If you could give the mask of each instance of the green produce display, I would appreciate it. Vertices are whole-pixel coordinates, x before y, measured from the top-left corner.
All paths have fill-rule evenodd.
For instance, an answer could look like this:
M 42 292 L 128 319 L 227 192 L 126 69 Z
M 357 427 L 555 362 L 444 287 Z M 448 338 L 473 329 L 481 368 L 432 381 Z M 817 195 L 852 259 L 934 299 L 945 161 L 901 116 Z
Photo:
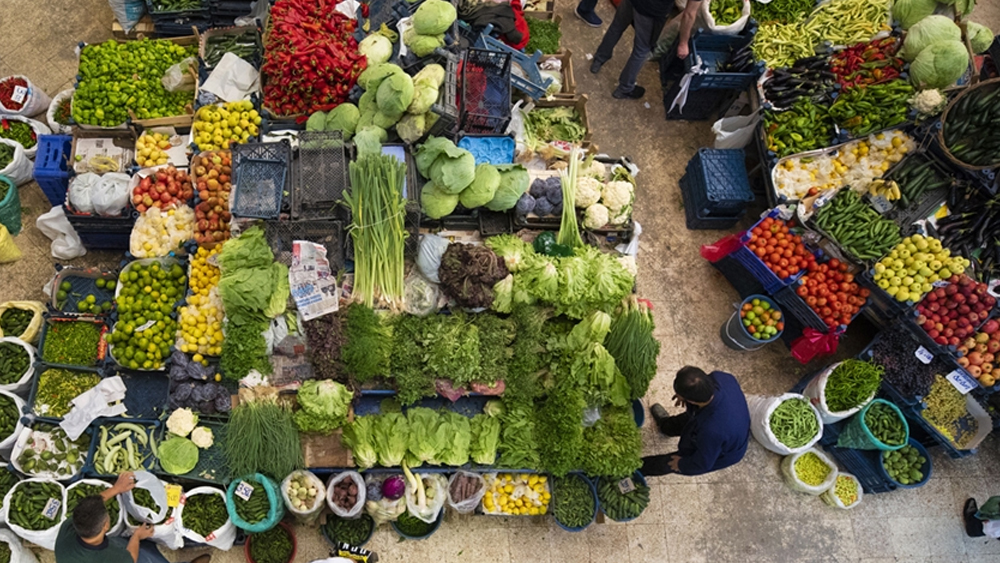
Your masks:
M 15 383 L 21 379 L 21 378 L 30 367 L 30 355 L 27 349 L 20 345 L 14 342 L 0 342 L 0 384 L 6 385 Z
M 577 475 L 569 475 L 565 477 L 557 477 L 552 479 L 553 493 L 552 491 L 553 513 L 558 522 L 569 528 L 581 528 L 587 526 L 593 521 L 596 502 L 591 487 L 584 479 Z
M 757 21 L 761 23 L 768 23 L 772 22 L 783 23 L 789 23 L 799 21 L 803 16 L 814 8 L 816 3 L 812 0 L 773 0 L 769 3 L 751 2 L 751 16 Z
M 914 153 L 889 171 L 885 178 L 895 181 L 900 189 L 901 196 L 897 206 L 906 208 L 919 203 L 924 193 L 938 189 L 949 187 L 953 182 L 952 177 L 940 171 L 930 158 L 923 153 Z
M 192 91 L 168 92 L 160 82 L 169 67 L 188 57 L 196 57 L 197 46 L 180 46 L 168 40 L 141 39 L 134 41 L 118 42 L 113 40 L 84 46 L 80 54 L 79 79 L 73 99 L 73 119 L 80 124 L 110 127 L 124 123 L 132 111 L 138 119 L 150 119 L 184 114 L 193 99 Z
M 613 520 L 618 521 L 636 518 L 643 512 L 650 502 L 650 488 L 633 480 L 634 489 L 623 494 L 618 482 L 610 479 L 601 479 L 597 485 L 597 492 L 602 511 Z
M 775 22 L 761 23 L 751 46 L 755 59 L 766 63 L 767 67 L 774 68 L 791 67 L 800 59 L 813 56 L 815 52 L 811 38 L 807 35 L 801 22 L 792 21 L 786 24 Z
M 204 493 L 186 497 L 183 512 L 183 526 L 204 537 L 221 528 L 229 519 L 223 495 L 214 493 Z
M 22 335 L 28 328 L 35 314 L 33 311 L 14 307 L 10 307 L 4 311 L 0 318 L 0 330 L 6 336 L 12 336 L 16 337 Z M 0 150 L 5 146 L 9 146 L 0 144 Z M 1 164 L 3 159 L 0 159 Z
M 346 341 L 341 350 L 346 369 L 359 383 L 365 383 L 377 377 L 387 376 L 390 372 L 390 355 L 393 345 L 391 324 L 382 320 L 373 309 L 362 304 L 354 303 L 347 308 L 345 325 Z
M 90 367 L 96 365 L 99 358 L 99 348 L 102 332 L 102 325 L 88 321 L 48 321 L 42 353 L 43 360 L 48 363 Z
M 48 518 L 42 514 L 50 499 L 63 503 L 63 489 L 58 483 L 32 481 L 23 482 L 16 486 L 10 498 L 10 507 L 8 515 L 8 521 L 27 530 L 40 531 L 59 525 L 63 509 L 61 505 L 52 518 Z
M 6 138 L 18 142 L 23 148 L 28 149 L 34 147 L 37 143 L 37 138 L 32 126 L 25 122 L 5 119 L 0 119 L 0 138 Z
M 947 115 L 944 120 L 943 135 L 945 143 L 952 155 L 960 161 L 973 166 L 995 166 L 1000 163 L 1000 93 L 1000 83 L 979 87 L 967 93 L 955 105 L 948 109 Z
M 296 469 L 302 468 L 303 460 L 299 436 L 294 424 L 292 413 L 286 408 L 277 404 L 274 398 L 263 398 L 255 400 L 243 401 L 231 411 L 222 445 L 231 473 L 237 475 L 251 475 L 259 472 L 279 481 Z
M 203 8 L 202 0 L 153 0 L 152 5 L 152 13 L 173 12 L 189 10 L 197 10 Z
M 227 379 L 236 381 L 246 376 L 252 370 L 256 370 L 262 374 L 268 375 L 272 373 L 273 367 L 266 353 L 266 341 L 263 335 L 268 326 L 268 322 L 264 320 L 248 320 L 241 325 L 227 320 L 225 324 L 226 337 L 223 342 L 222 353 L 220 359 L 220 370 Z
M 922 470 L 927 461 L 914 446 L 908 445 L 898 450 L 884 452 L 882 459 L 883 467 L 890 477 L 899 483 L 905 485 L 917 484 L 925 478 Z
M 806 399 L 793 398 L 784 401 L 773 410 L 769 419 L 769 425 L 772 432 L 779 441 L 787 447 L 793 449 L 800 448 L 812 441 L 821 430 L 819 421 L 815 412 Z
M 33 411 L 38 415 L 55 418 L 60 418 L 66 415 L 71 409 L 71 401 L 81 394 L 97 385 L 101 379 L 98 374 L 89 372 L 80 372 L 54 368 L 45 370 L 39 375 L 38 384 Z
M 108 487 L 107 485 L 99 485 L 87 483 L 81 483 L 67 490 L 67 502 L 66 509 L 67 515 L 71 514 L 81 500 L 89 496 L 102 494 Z M 108 511 L 110 520 L 113 526 L 118 520 L 120 512 L 120 507 L 117 496 L 112 496 L 109 500 L 105 501 L 105 505 Z
M 425 522 L 412 515 L 408 512 L 403 512 L 394 523 L 398 531 L 411 537 L 424 537 L 432 531 L 434 524 Z
M 134 262 L 119 275 L 119 295 L 115 298 L 119 317 L 110 336 L 111 355 L 119 365 L 132 369 L 153 370 L 161 368 L 165 359 L 170 355 L 170 348 L 176 340 L 177 321 L 171 316 L 179 300 L 183 298 L 187 282 L 184 270 L 179 264 L 162 264 L 159 260 L 150 263 Z
M 141 506 L 150 510 L 154 515 L 159 513 L 160 507 L 153 498 L 149 490 L 141 488 L 135 488 L 131 491 L 133 496 L 133 501 L 137 506 Z M 127 520 L 130 525 L 134 526 L 138 526 L 143 523 L 133 517 L 131 513 L 127 513 Z M 159 524 L 162 520 L 149 523 L 153 524 Z
M 810 451 L 796 458 L 794 465 L 794 470 L 797 476 L 800 480 L 808 485 L 815 487 L 821 485 L 827 478 L 832 470 L 830 466 L 814 453 Z
M 0 563 L 10 563 L 12 552 L 9 544 L 5 541 L 0 541 Z
M 800 98 L 785 112 L 766 111 L 764 118 L 764 128 L 766 132 L 768 149 L 776 154 L 779 158 L 793 154 L 827 147 L 832 143 L 834 132 L 833 121 L 826 107 L 815 103 L 810 98 Z
M 524 53 L 534 54 L 537 50 L 544 54 L 554 54 L 559 51 L 561 37 L 560 24 L 554 20 L 543 20 L 526 15 L 525 20 L 527 24 L 529 32 L 529 41 L 524 49 Z
M 840 190 L 834 198 L 821 207 L 815 214 L 816 225 L 821 229 L 841 247 L 860 261 L 876 260 L 885 255 L 902 240 L 899 227 L 895 222 L 881 216 L 852 189 L 846 188 Z
M 21 417 L 21 413 L 17 406 L 12 398 L 6 395 L 0 395 L 0 439 L 5 439 L 13 434 L 16 427 Z
M 363 513 L 359 518 L 353 519 L 342 518 L 330 513 L 324 525 L 327 536 L 335 542 L 339 542 L 346 543 L 353 546 L 359 546 L 365 542 L 369 537 L 374 526 L 374 522 L 370 515 Z
M 967 412 L 966 399 L 944 376 L 935 375 L 929 391 L 925 397 L 926 408 L 921 412 L 921 416 L 958 447 L 964 450 L 978 431 L 978 421 Z
M 242 32 L 214 35 L 206 40 L 204 63 L 209 68 L 214 68 L 226 53 L 231 53 L 251 63 L 262 54 L 262 46 L 256 30 L 250 29 Z
M 82 434 L 76 441 L 71 441 L 61 427 L 44 424 L 38 424 L 30 430 L 31 434 L 23 449 L 17 459 L 18 464 L 24 473 L 30 475 L 53 474 L 61 478 L 75 475 L 82 468 L 90 442 L 90 435 L 86 433 Z
M 130 423 L 119 423 L 109 430 L 109 426 L 101 426 L 100 431 L 101 436 L 99 445 L 91 460 L 97 473 L 108 475 L 116 475 L 124 471 L 134 471 L 149 467 L 151 463 L 147 463 L 156 447 L 153 429 L 147 431 L 144 427 Z
M 263 486 L 255 486 L 248 499 L 245 500 L 238 496 L 234 495 L 233 500 L 236 513 L 242 520 L 248 524 L 254 524 L 263 520 L 267 517 L 270 506 L 269 500 L 266 491 Z
M 904 80 L 894 80 L 886 83 L 868 85 L 863 88 L 850 88 L 839 96 L 830 108 L 829 113 L 836 123 L 847 130 L 854 137 L 863 137 L 876 131 L 889 128 L 905 122 L 909 111 L 909 100 L 915 92 L 914 87 Z
M 9 469 L 7 465 L 3 467 L 0 467 L 0 498 L 5 497 L 8 491 L 16 484 L 20 481 L 20 477 Z
M 14 159 L 15 147 L 7 144 L 0 144 L 0 169 L 4 168 Z M 6 184 L 2 184 L 0 187 L 0 202 L 6 197 L 8 188 Z
M 279 525 L 267 531 L 259 533 L 250 534 L 248 539 L 250 559 L 255 563 L 289 563 L 293 557 L 294 547 L 289 532 Z
M 828 409 L 832 412 L 840 412 L 855 408 L 871 398 L 880 388 L 884 368 L 874 362 L 848 359 L 840 363 L 832 372 L 828 378 L 824 390 L 825 401 Z
M 717 26 L 726 26 L 734 23 L 742 17 L 742 12 L 743 0 L 711 0 L 709 6 L 710 12 Z
M 891 0 L 838 0 L 818 4 L 803 27 L 813 41 L 813 45 L 819 45 L 824 42 L 829 42 L 834 45 L 850 45 L 869 40 L 879 32 L 888 29 Z
M 328 380 L 321 381 L 311 380 L 303 383 L 299 389 L 296 397 L 300 408 L 296 411 L 294 420 L 297 428 L 303 432 L 315 432 L 328 434 L 340 427 L 346 422 L 353 393 L 340 383 Z
M 653 315 L 645 303 L 641 303 L 633 297 L 627 301 L 613 319 L 610 330 L 603 345 L 614 359 L 616 365 L 628 383 L 631 393 L 629 398 L 634 400 L 645 395 L 650 382 L 656 374 L 658 356 L 660 349 L 660 342 L 653 337 L 654 325 Z
M 893 446 L 903 444 L 907 434 L 907 428 L 905 423 L 894 409 L 885 403 L 877 402 L 867 409 L 864 420 L 867 427 L 878 440 L 885 444 Z

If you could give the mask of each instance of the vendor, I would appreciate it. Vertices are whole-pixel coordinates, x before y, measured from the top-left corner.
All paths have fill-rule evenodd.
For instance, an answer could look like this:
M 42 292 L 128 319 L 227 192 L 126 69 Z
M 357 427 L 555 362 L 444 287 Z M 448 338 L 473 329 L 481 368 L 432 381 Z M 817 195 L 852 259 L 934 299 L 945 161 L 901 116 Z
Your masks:
M 168 563 L 153 543 L 144 540 L 152 536 L 154 527 L 147 523 L 137 528 L 127 543 L 123 538 L 109 538 L 105 536 L 112 526 L 105 503 L 115 496 L 131 490 L 135 487 L 135 478 L 133 473 L 125 472 L 120 474 L 115 484 L 98 495 L 87 496 L 80 501 L 69 518 L 60 526 L 55 547 L 56 563 Z M 192 563 L 209 563 L 211 556 L 206 554 L 193 559 Z
M 750 432 L 750 417 L 746 399 L 738 382 L 731 374 L 714 370 L 709 375 L 697 367 L 687 366 L 678 371 L 674 382 L 675 404 L 687 408 L 680 414 L 671 417 L 662 405 L 656 403 L 649 409 L 661 433 L 671 437 L 680 436 L 678 451 L 670 454 L 644 457 L 641 471 L 646 477 L 677 473 L 688 475 L 699 475 L 729 467 L 742 459 L 747 449 Z

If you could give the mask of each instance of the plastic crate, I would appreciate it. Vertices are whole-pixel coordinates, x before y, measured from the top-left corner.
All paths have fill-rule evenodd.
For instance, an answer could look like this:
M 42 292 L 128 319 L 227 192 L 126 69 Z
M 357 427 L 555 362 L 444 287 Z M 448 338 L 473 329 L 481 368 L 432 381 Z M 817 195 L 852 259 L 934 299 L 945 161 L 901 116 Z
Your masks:
M 35 365 L 35 374 L 32 379 L 32 384 L 28 399 L 25 403 L 23 410 L 24 414 L 33 416 L 36 420 L 51 423 L 57 423 L 61 421 L 62 417 L 47 416 L 36 412 L 35 406 L 41 374 L 50 369 L 54 369 L 65 370 L 77 374 L 93 374 L 103 379 L 104 373 L 98 368 L 69 367 L 50 364 L 42 362 Z
M 715 262 L 711 262 L 711 265 L 725 277 L 741 297 L 743 299 L 750 295 L 767 293 L 764 287 L 757 278 L 752 275 L 745 267 L 731 255 L 725 256 Z
M 747 230 L 741 237 L 741 245 L 729 255 L 744 268 L 746 272 L 759 282 L 768 294 L 772 294 L 785 287 L 793 285 L 805 274 L 805 270 L 782 280 L 752 251 L 748 248 L 747 244 L 750 240 L 750 232 L 759 225 L 767 217 L 776 218 L 779 214 L 778 210 L 773 210 Z
M 724 216 L 736 214 L 745 209 L 754 199 L 745 165 L 745 155 L 743 149 L 717 149 L 701 148 L 687 164 L 686 174 L 690 181 L 695 205 L 704 216 Z
M 841 465 L 843 469 L 857 477 L 865 493 L 872 494 L 889 492 L 896 489 L 896 484 L 885 477 L 881 470 L 880 455 L 879 450 L 861 450 L 837 447 L 836 444 L 842 429 L 846 424 L 846 420 L 823 427 L 823 435 L 820 441 L 823 450 Z
M 515 143 L 513 137 L 508 135 L 502 136 L 466 134 L 464 131 L 459 133 L 458 147 L 467 150 L 473 154 L 477 165 L 485 163 L 496 165 L 512 163 L 514 159 Z
M 552 78 L 543 78 L 539 69 L 538 64 L 543 54 L 539 52 L 529 55 L 510 47 L 499 40 L 489 35 L 492 30 L 492 24 L 489 24 L 479 35 L 475 43 L 475 48 L 507 53 L 511 56 L 511 64 L 510 81 L 512 86 L 536 100 L 544 96 L 546 90 L 552 82 Z
M 689 95 L 683 109 L 670 109 L 674 100 L 680 91 L 679 81 L 664 88 L 663 102 L 667 120 L 702 121 L 713 121 L 719 118 L 724 110 L 739 94 L 735 91 L 722 89 L 718 90 L 711 89 L 699 91 L 697 95 Z M 661 62 L 661 73 L 665 65 Z
M 151 420 L 158 420 L 166 411 L 169 392 L 170 380 L 161 374 L 135 371 L 119 370 L 116 374 L 122 378 L 126 388 L 124 402 L 127 410 L 126 414 L 130 419 Z
M 337 217 L 336 208 L 348 185 L 348 170 L 343 139 L 341 131 L 330 131 L 316 132 L 304 131 L 299 134 L 298 177 L 291 191 L 291 206 L 293 219 L 331 219 Z
M 445 409 L 469 417 L 482 413 L 484 407 L 488 401 L 497 397 L 482 395 L 468 395 L 453 401 L 440 396 L 422 399 L 411 405 L 402 407 L 403 412 L 414 407 L 426 407 L 436 410 Z M 394 399 L 396 395 L 395 391 L 377 390 L 363 390 L 360 397 L 354 407 L 354 416 L 361 416 L 381 413 L 381 402 L 386 399 Z
M 132 215 L 125 217 L 101 217 L 89 215 L 77 215 L 70 213 L 66 213 L 66 218 L 79 235 L 84 247 L 88 249 L 101 250 L 128 250 L 130 246 L 130 238 L 135 219 Z
M 256 143 L 238 144 L 231 148 L 234 174 L 232 209 L 232 214 L 237 217 L 265 219 L 276 219 L 281 211 L 283 193 L 287 191 L 290 164 L 292 160 L 291 145 L 286 139 L 275 143 Z
M 198 6 L 184 9 L 157 9 L 157 4 L 160 3 L 156 0 L 146 0 L 147 11 L 153 20 L 154 24 L 160 21 L 166 21 L 183 19 L 187 17 L 198 16 L 202 16 L 207 17 L 209 6 L 205 0 L 201 0 Z M 190 27 L 187 32 L 190 36 Z
M 720 35 L 698 32 L 692 40 L 691 54 L 685 62 L 685 68 L 690 69 L 699 58 L 707 72 L 703 74 L 696 74 L 692 77 L 690 87 L 691 91 L 707 89 L 744 90 L 754 83 L 763 71 L 763 63 L 758 63 L 757 67 L 754 72 L 741 73 L 731 72 L 719 72 L 718 68 L 729 61 L 734 54 L 753 40 L 753 34 L 735 35 Z
M 686 225 L 689 230 L 727 230 L 735 227 L 743 215 L 742 213 L 727 217 L 712 217 L 703 215 L 695 206 L 689 204 L 693 199 L 691 192 L 690 182 L 686 174 L 680 181 L 680 185 L 685 204 L 685 211 Z
M 344 266 L 344 250 L 345 236 L 344 225 L 341 221 L 325 220 L 308 221 L 268 221 L 264 222 L 265 236 L 277 262 L 292 266 L 293 243 L 296 240 L 310 241 L 325 246 L 331 270 L 334 274 Z
M 823 333 L 827 333 L 830 329 L 818 314 L 809 307 L 806 303 L 796 292 L 794 286 L 783 288 L 774 293 L 774 297 L 785 313 L 786 319 L 789 315 L 794 317 L 800 322 L 802 326 L 812 328 Z
M 93 294 L 97 303 L 110 302 L 114 304 L 114 289 L 100 288 L 95 284 L 98 279 L 117 282 L 118 278 L 117 273 L 112 271 L 102 271 L 96 268 L 84 268 L 73 267 L 63 268 L 57 264 L 58 272 L 52 282 L 53 291 L 48 303 L 50 309 L 57 312 L 75 314 L 80 313 L 77 302 L 88 295 Z M 70 286 L 67 298 L 60 307 L 57 297 L 57 292 L 64 282 L 68 282 Z M 101 316 L 109 314 L 102 311 Z
M 932 440 L 942 447 L 949 456 L 955 459 L 974 455 L 978 446 L 993 428 L 993 424 L 989 415 L 970 393 L 966 397 L 966 406 L 970 415 L 977 423 L 976 435 L 970 442 L 968 449 L 961 449 L 949 438 L 945 436 L 932 425 L 920 414 L 923 409 L 910 408 L 903 411 L 911 428 L 916 425 L 923 429 Z M 962 426 L 962 432 L 973 432 L 972 428 Z
M 513 227 L 511 214 L 504 212 L 497 212 L 481 209 L 479 213 L 479 232 L 481 236 L 486 237 L 502 234 L 508 234 L 513 232 Z
M 462 86 L 461 127 L 463 131 L 485 134 L 499 134 L 504 132 L 511 118 L 510 92 L 511 78 L 511 55 L 507 53 L 480 49 L 469 49 L 465 53 L 462 75 Z
M 71 175 L 69 161 L 72 144 L 72 137 L 68 135 L 43 135 L 38 137 L 33 176 L 52 206 L 61 206 L 66 201 L 69 179 Z
M 91 315 L 74 315 L 70 316 L 54 315 L 45 315 L 41 330 L 41 334 L 37 350 L 39 360 L 46 363 L 52 367 L 72 369 L 81 367 L 88 368 L 98 368 L 103 364 L 107 354 L 107 348 L 103 338 L 98 341 L 96 352 L 97 356 L 93 365 L 87 366 L 83 366 L 66 364 L 50 361 L 44 359 L 44 352 L 47 336 L 49 335 L 51 326 L 56 323 L 75 322 L 84 322 L 98 325 L 99 331 L 106 332 L 110 332 L 109 325 L 104 318 Z
M 888 294 L 873 281 L 873 270 L 866 269 L 859 275 L 854 278 L 860 286 L 869 289 L 868 306 L 880 317 L 889 321 L 899 318 L 905 313 L 913 309 L 915 305 L 912 301 L 900 302 Z
M 230 475 L 227 461 L 221 447 L 225 438 L 226 428 L 225 424 L 212 420 L 206 420 L 199 418 L 199 426 L 205 426 L 212 431 L 214 440 L 212 446 L 206 449 L 199 449 L 199 456 L 197 464 L 190 472 L 182 475 L 167 474 L 158 463 L 152 472 L 170 481 L 183 480 L 199 483 L 226 486 L 230 481 Z M 164 424 L 159 430 L 159 444 L 166 438 L 167 430 Z
M 458 55 L 447 53 L 446 60 L 443 65 L 445 69 L 445 78 L 439 90 L 438 100 L 432 106 L 430 111 L 439 117 L 430 128 L 427 133 L 420 141 L 421 142 L 429 136 L 442 136 L 454 140 L 458 132 L 459 108 L 459 92 L 458 83 L 461 61 Z
M 90 445 L 84 467 L 84 474 L 94 477 L 117 477 L 116 473 L 106 471 L 103 467 L 98 467 L 95 463 L 95 457 L 101 441 L 101 428 L 107 428 L 110 433 L 115 425 L 122 423 L 129 423 L 144 427 L 147 443 L 144 447 L 139 440 L 133 440 L 132 447 L 138 450 L 140 456 L 146 458 L 142 463 L 142 469 L 151 471 L 157 466 L 157 458 L 152 454 L 152 450 L 148 442 L 151 430 L 154 440 L 159 434 L 160 421 L 143 421 L 122 417 L 99 418 L 92 426 L 92 433 Z

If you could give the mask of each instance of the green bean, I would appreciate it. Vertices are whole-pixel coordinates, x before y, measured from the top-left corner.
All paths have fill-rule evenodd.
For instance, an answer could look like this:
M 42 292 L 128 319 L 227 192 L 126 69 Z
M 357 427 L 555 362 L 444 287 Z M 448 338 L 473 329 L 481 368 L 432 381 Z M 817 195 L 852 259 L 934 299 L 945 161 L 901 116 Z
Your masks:
M 769 420 L 769 425 L 773 434 L 785 446 L 793 449 L 802 447 L 809 443 L 820 431 L 819 422 L 814 411 L 809 402 L 804 399 L 794 398 L 784 401 L 773 410 Z

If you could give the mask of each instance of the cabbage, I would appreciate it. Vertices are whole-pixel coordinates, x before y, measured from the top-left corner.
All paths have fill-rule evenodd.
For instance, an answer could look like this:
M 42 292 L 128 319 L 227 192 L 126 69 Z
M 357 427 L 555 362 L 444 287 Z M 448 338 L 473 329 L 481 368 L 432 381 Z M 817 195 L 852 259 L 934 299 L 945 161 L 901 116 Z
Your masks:
M 327 113 L 324 130 L 329 131 L 342 131 L 342 136 L 345 141 L 350 140 L 356 131 L 360 116 L 359 108 L 353 104 L 349 103 L 342 103 Z
M 310 132 L 323 131 L 326 118 L 326 113 L 319 111 L 310 115 L 306 122 L 305 130 Z
M 937 0 L 896 0 L 892 7 L 892 14 L 895 19 L 899 21 L 902 29 L 908 29 L 924 18 L 933 14 L 937 6 Z
M 381 492 L 383 496 L 391 501 L 394 501 L 402 498 L 405 493 L 405 482 L 402 476 L 398 475 L 392 475 L 383 482 Z
M 377 155 L 381 155 L 381 142 L 387 138 L 387 134 L 385 130 L 374 125 L 370 125 L 358 131 L 354 139 L 354 143 L 359 157 L 366 154 Z
M 423 114 L 429 111 L 434 103 L 436 102 L 439 96 L 439 87 L 426 81 L 420 82 L 414 81 L 414 94 L 413 99 L 410 105 L 407 109 L 407 113 L 414 114 Z
M 358 102 L 358 108 L 361 115 L 368 113 L 373 113 L 377 110 L 376 95 L 376 90 L 368 90 L 363 93 Z M 356 129 L 360 129 L 360 125 Z
M 903 48 L 900 52 L 900 56 L 909 62 L 913 62 L 923 49 L 933 44 L 948 41 L 961 41 L 961 30 L 950 18 L 940 15 L 931 15 L 922 19 L 909 30 L 905 39 Z M 963 66 L 962 73 L 967 69 Z
M 435 49 L 445 46 L 444 34 L 432 35 L 418 35 L 413 36 L 412 40 L 408 45 L 413 52 L 418 57 L 424 57 L 433 53 Z
M 197 466 L 199 455 L 198 448 L 190 439 L 175 436 L 159 444 L 158 457 L 161 468 L 166 472 L 175 475 L 182 475 L 190 472 Z
M 401 72 L 392 74 L 381 81 L 377 89 L 376 100 L 379 111 L 388 117 L 393 119 L 393 124 L 400 118 L 412 102 L 414 94 L 414 87 L 412 79 L 409 75 Z
M 445 75 L 445 70 L 440 64 L 429 64 L 419 71 L 413 78 L 414 84 L 426 84 L 431 85 L 436 89 L 440 88 L 444 81 Z
M 463 149 L 458 149 L 460 155 L 455 159 L 446 153 L 439 156 L 431 166 L 430 177 L 439 187 L 443 191 L 453 194 L 458 194 L 471 184 L 475 177 L 475 158 L 471 153 Z
M 452 213 L 457 206 L 459 199 L 458 194 L 449 194 L 439 189 L 433 181 L 430 181 L 423 186 L 421 193 L 421 206 L 424 213 L 432 219 L 438 219 Z
M 386 130 L 393 128 L 399 120 L 401 116 L 399 115 L 386 115 L 381 111 L 379 111 L 374 114 L 372 124 Z
M 393 44 L 387 37 L 382 34 L 377 33 L 369 35 L 358 44 L 358 51 L 367 57 L 367 65 L 370 67 L 374 65 L 388 62 L 392 56 L 393 50 Z
M 413 30 L 420 35 L 437 35 L 445 33 L 457 19 L 457 10 L 451 3 L 443 0 L 427 0 L 418 7 L 413 16 Z
M 430 178 L 430 168 L 437 158 L 443 153 L 453 158 L 457 158 L 465 151 L 459 148 L 449 139 L 442 137 L 437 137 L 431 136 L 419 147 L 415 156 L 415 160 L 418 171 L 423 177 Z
M 389 63 L 385 63 L 366 68 L 358 77 L 357 82 L 363 89 L 372 91 L 376 90 L 385 78 L 396 73 L 405 74 L 399 66 Z M 363 106 L 359 108 L 363 112 L 365 108 Z
M 514 207 L 521 196 L 528 190 L 530 179 L 527 170 L 521 165 L 502 165 L 496 167 L 501 175 L 500 184 L 492 200 L 485 205 L 490 211 L 505 211 Z
M 492 200 L 499 185 L 501 177 L 500 174 L 494 166 L 485 163 L 477 166 L 475 170 L 475 174 L 473 182 L 459 194 L 459 202 L 468 209 L 476 208 L 484 205 Z
M 973 22 L 967 22 L 967 30 L 969 39 L 973 52 L 978 54 L 986 52 L 992 44 L 994 40 L 994 35 L 990 29 L 983 25 Z
M 961 41 L 945 41 L 933 44 L 924 49 L 910 65 L 910 75 L 912 82 L 921 88 L 945 88 L 955 83 L 968 69 L 969 61 L 968 49 Z
M 401 140 L 407 143 L 413 143 L 419 140 L 423 135 L 426 130 L 426 114 L 414 115 L 407 112 L 396 125 L 396 131 Z

